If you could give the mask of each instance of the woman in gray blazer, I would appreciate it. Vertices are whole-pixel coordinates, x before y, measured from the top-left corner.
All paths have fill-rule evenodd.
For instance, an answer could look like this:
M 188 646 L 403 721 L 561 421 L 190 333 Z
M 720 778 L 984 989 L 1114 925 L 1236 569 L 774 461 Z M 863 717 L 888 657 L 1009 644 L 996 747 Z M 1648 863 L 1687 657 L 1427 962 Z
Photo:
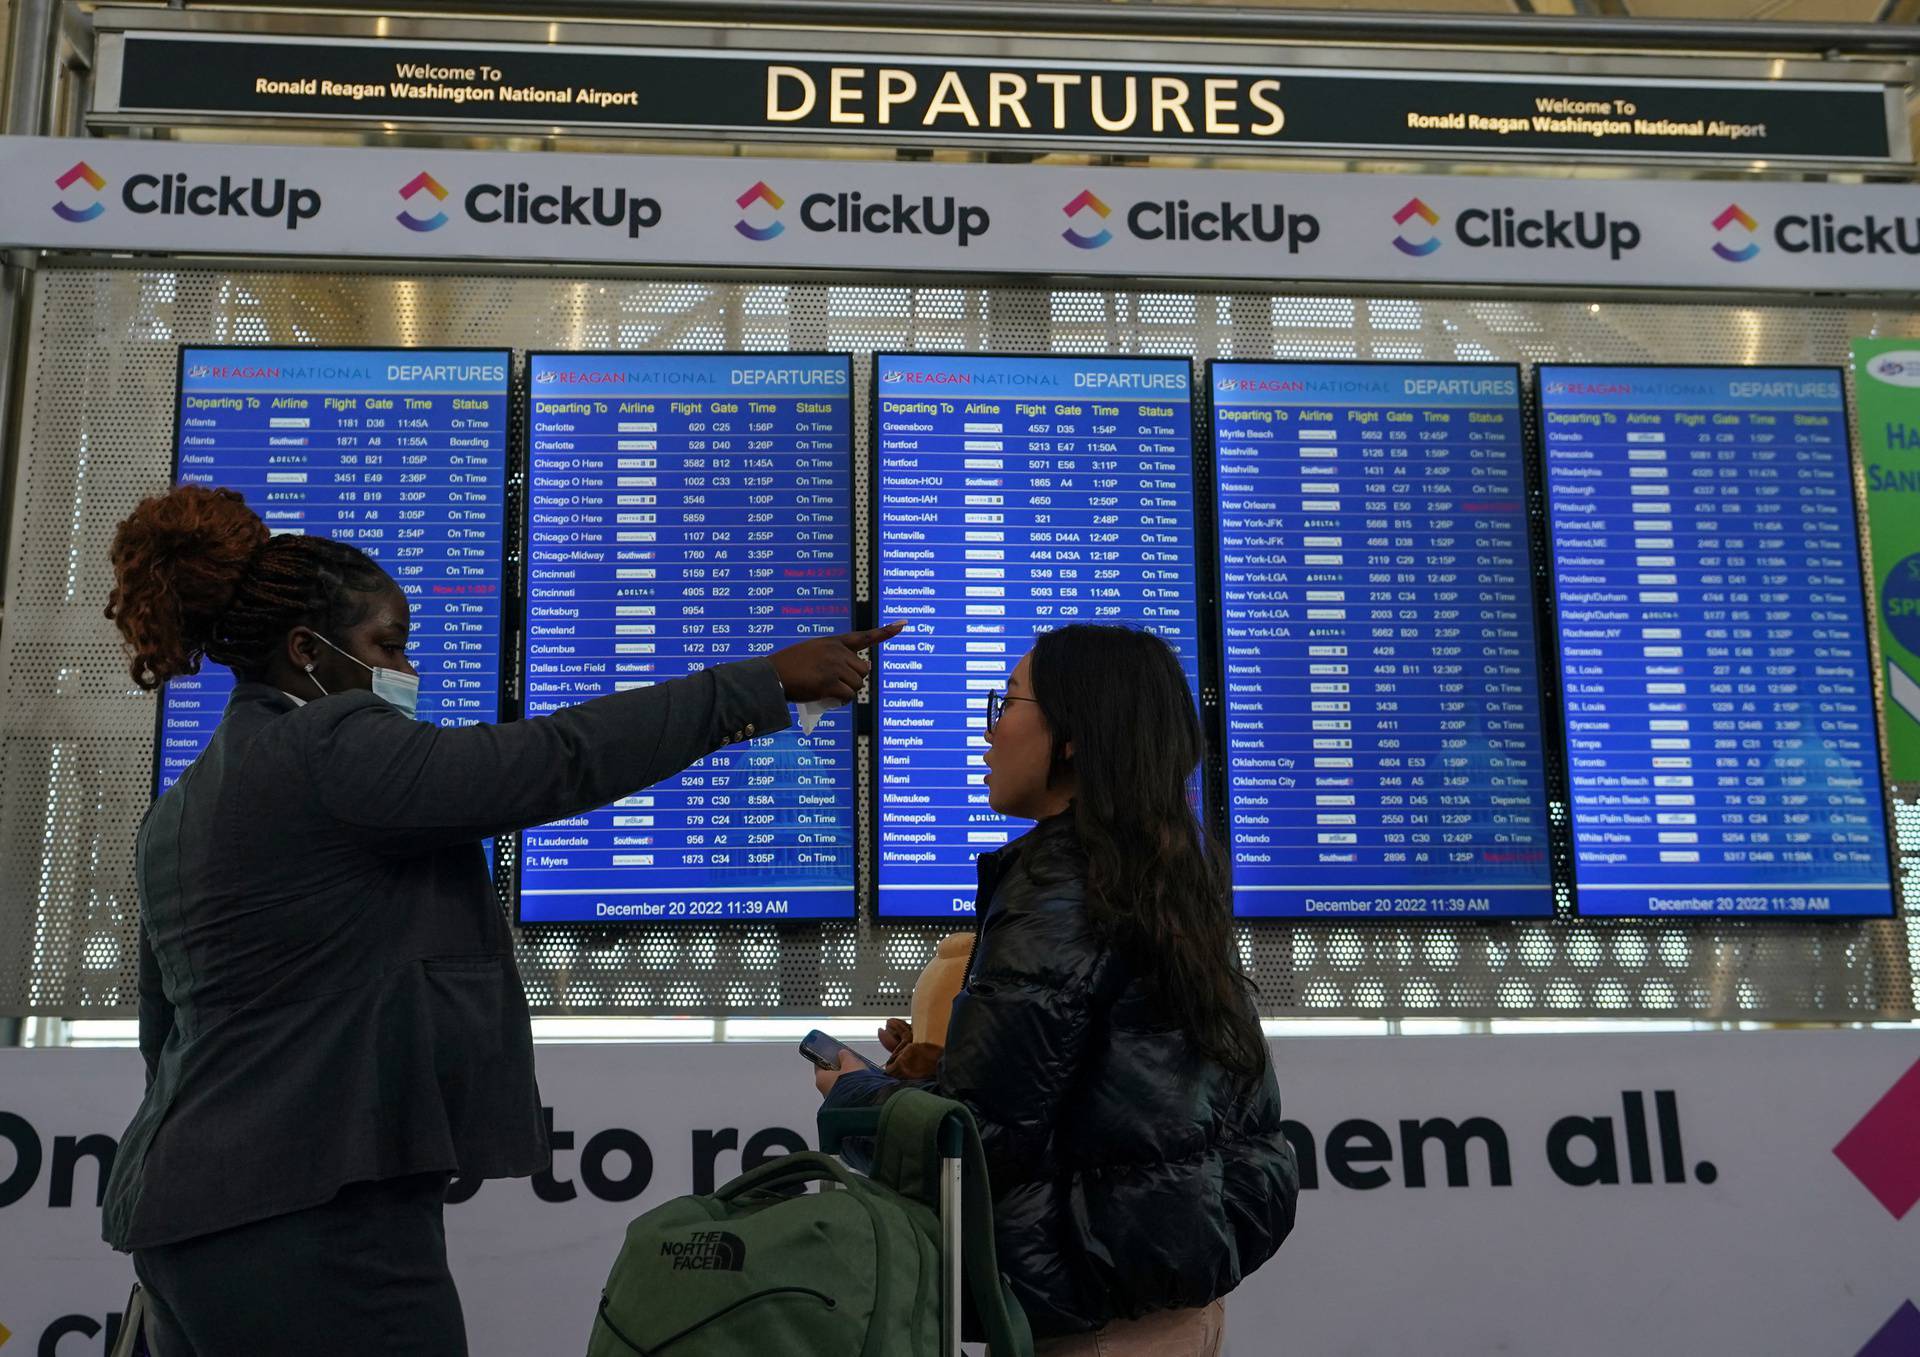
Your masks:
M 340 1353 L 452 1357 L 466 1352 L 459 1300 L 447 1267 L 441 1207 L 450 1174 L 514 1178 L 548 1167 L 547 1137 L 534 1077 L 529 1014 L 481 840 L 601 806 L 675 774 L 717 749 L 785 728 L 791 701 L 852 698 L 869 669 L 858 653 L 899 628 L 825 638 L 526 721 L 446 729 L 411 719 L 420 679 L 406 656 L 410 612 L 405 594 L 370 557 L 343 542 L 271 533 L 237 493 L 187 486 L 144 502 L 120 525 L 111 550 L 116 582 L 107 610 L 127 642 L 132 680 L 150 690 L 212 658 L 239 680 L 210 746 L 153 806 L 139 830 L 140 1038 L 149 1084 L 113 1166 L 103 1214 L 106 1241 L 130 1252 L 151 1298 L 159 1357 L 333 1357 Z

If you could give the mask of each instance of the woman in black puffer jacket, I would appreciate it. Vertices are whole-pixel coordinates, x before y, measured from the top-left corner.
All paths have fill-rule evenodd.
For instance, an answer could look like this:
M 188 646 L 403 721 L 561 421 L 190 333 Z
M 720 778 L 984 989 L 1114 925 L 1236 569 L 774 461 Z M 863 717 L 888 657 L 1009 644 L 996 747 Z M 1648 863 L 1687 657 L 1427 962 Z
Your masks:
M 927 1087 L 968 1104 L 980 1124 L 994 1193 L 999 1258 L 1048 1355 L 1147 1352 L 1211 1357 L 1220 1350 L 1223 1298 L 1276 1251 L 1293 1224 L 1298 1170 L 1282 1132 L 1278 1090 L 1246 982 L 1235 963 L 1226 867 L 1189 805 L 1187 785 L 1205 750 L 1191 695 L 1173 651 L 1152 634 L 1118 627 L 1070 626 L 1043 635 L 988 706 L 987 791 L 995 811 L 1039 822 L 1027 834 L 978 860 L 978 941 L 942 1052 L 912 1045 L 900 1022 L 883 1034 L 895 1074 L 939 1060 Z M 848 1056 L 842 1070 L 818 1075 L 831 1107 L 880 1102 L 904 1082 L 862 1069 Z

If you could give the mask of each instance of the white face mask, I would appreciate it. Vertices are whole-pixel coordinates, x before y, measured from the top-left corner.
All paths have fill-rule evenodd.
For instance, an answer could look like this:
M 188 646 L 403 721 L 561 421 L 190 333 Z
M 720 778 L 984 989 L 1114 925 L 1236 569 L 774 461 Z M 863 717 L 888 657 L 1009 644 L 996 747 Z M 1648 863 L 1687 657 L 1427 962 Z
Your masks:
M 325 637 L 316 632 L 316 637 L 342 656 L 370 670 L 373 693 L 395 707 L 404 715 L 411 719 L 417 719 L 420 682 L 419 676 L 391 669 L 369 665 L 343 650 Z M 308 665 L 307 673 L 324 696 L 328 693 Z

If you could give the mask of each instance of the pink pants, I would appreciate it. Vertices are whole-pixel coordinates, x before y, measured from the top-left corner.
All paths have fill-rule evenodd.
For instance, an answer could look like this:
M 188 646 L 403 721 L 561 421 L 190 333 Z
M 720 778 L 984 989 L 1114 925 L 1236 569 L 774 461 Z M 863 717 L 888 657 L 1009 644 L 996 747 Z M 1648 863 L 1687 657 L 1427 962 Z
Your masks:
M 1136 1321 L 1117 1321 L 1093 1333 L 1044 1341 L 1036 1344 L 1036 1357 L 1218 1357 L 1223 1343 L 1225 1324 L 1224 1302 L 1217 1300 L 1207 1307 L 1158 1313 Z

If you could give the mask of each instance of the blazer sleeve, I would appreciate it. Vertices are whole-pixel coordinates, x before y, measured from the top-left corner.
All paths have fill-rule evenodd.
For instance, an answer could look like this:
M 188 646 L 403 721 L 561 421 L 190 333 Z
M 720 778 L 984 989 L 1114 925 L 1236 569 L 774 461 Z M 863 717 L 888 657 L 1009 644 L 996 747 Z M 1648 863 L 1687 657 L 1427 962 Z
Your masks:
M 408 851 L 506 833 L 593 809 L 675 775 L 720 748 L 784 729 L 792 717 L 771 661 L 759 659 L 715 667 L 677 680 L 599 698 L 540 718 L 451 729 L 409 719 L 371 694 L 345 694 L 313 704 L 309 714 L 323 722 L 311 746 L 309 770 L 325 813 L 392 851 Z

